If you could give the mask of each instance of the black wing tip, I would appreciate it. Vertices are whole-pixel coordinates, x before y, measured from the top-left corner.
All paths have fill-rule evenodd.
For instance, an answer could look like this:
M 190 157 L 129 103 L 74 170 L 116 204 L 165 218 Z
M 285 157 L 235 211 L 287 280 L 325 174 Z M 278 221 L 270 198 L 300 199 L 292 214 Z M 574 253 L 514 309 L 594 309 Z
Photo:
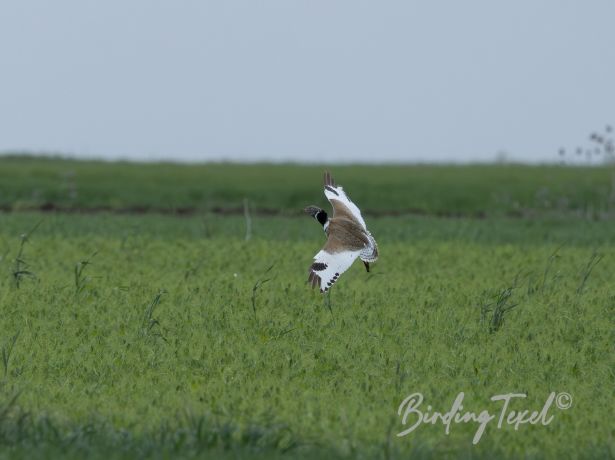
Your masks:
M 313 288 L 320 284 L 321 279 L 320 278 L 313 270 L 310 270 L 309 276 L 307 281 L 311 286 Z
M 329 171 L 325 171 L 324 174 L 324 185 L 327 186 L 336 187 L 336 185 Z
M 321 277 L 317 274 L 315 272 L 311 267 L 310 269 L 309 276 L 307 281 L 311 286 L 313 288 L 319 286 L 320 293 L 324 294 L 330 289 L 337 280 L 339 276 L 339 273 L 336 273 L 331 280 L 326 283 L 326 286 L 321 287 Z

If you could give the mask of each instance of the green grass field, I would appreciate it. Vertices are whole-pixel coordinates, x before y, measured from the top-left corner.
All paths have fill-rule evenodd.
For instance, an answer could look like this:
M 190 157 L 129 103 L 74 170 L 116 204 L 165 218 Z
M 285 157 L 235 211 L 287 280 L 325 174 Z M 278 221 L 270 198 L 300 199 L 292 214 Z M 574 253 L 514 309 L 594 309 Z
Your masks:
M 366 212 L 368 225 L 379 242 L 381 257 L 369 274 L 358 263 L 342 276 L 331 293 L 331 309 L 306 283 L 308 265 L 325 240 L 321 228 L 300 211 L 305 204 L 326 204 L 321 187 L 322 167 L 213 165 L 185 166 L 84 163 L 71 161 L 1 158 L 0 164 L 0 310 L 0 458 L 400 458 L 615 458 L 615 427 L 611 421 L 615 398 L 615 234 L 611 217 L 611 173 L 609 169 L 510 166 L 330 167 L 336 179 Z M 443 424 L 424 424 L 405 437 L 395 436 L 406 428 L 397 412 L 404 398 L 417 391 L 424 395 L 423 410 L 448 411 L 458 393 L 465 392 L 464 410 L 500 414 L 501 403 L 489 401 L 494 394 L 525 393 L 528 398 L 511 402 L 511 410 L 540 410 L 551 392 L 569 392 L 573 402 L 568 410 L 550 407 L 551 424 L 497 427 L 497 419 L 489 423 L 478 445 L 472 442 L 478 423 L 453 423 L 447 436 Z M 242 207 L 247 198 L 252 222 L 251 238 L 247 240 Z
M 323 170 L 321 166 L 271 165 L 239 165 L 227 164 L 193 165 L 84 162 L 23 157 L 0 157 L 0 210 L 35 210 L 52 206 L 65 210 L 93 209 L 132 212 L 154 211 L 187 213 L 222 210 L 241 210 L 246 198 L 253 209 L 284 215 L 296 215 L 305 204 L 324 199 L 318 192 Z M 387 166 L 335 166 L 334 173 L 367 215 L 433 214 L 476 217 L 509 215 L 514 216 L 531 216 L 545 212 L 590 217 L 615 216 L 615 190 L 612 167 L 583 167 L 502 165 L 444 166 L 425 165 L 408 167 L 391 165 Z

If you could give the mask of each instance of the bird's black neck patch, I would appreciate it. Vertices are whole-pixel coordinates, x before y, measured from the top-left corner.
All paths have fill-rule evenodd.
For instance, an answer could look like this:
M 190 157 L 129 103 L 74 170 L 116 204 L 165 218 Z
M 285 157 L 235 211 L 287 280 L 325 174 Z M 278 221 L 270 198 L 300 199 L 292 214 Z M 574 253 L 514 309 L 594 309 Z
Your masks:
M 328 218 L 327 214 L 324 210 L 320 210 L 315 216 L 315 217 L 323 227 L 328 220 Z

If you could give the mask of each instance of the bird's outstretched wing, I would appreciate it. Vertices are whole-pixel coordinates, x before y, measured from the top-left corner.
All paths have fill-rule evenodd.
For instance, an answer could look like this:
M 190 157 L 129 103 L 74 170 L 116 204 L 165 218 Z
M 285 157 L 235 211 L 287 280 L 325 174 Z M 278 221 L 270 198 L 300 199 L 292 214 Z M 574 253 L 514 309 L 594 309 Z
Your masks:
M 362 251 L 358 250 L 351 250 L 334 253 L 327 252 L 326 247 L 317 253 L 311 266 L 310 265 L 308 282 L 314 287 L 318 286 L 321 292 L 327 291 L 337 280 L 352 264 Z
M 366 230 L 366 225 L 359 209 L 348 197 L 341 186 L 337 186 L 327 170 L 324 174 L 324 194 L 330 202 L 334 211 L 334 217 L 349 217 L 355 220 Z

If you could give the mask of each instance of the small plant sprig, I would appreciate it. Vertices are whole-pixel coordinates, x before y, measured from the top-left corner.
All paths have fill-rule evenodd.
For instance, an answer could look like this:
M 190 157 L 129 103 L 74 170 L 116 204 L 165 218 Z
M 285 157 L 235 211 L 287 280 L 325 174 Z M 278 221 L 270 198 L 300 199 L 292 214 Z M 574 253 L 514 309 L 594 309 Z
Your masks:
M 323 296 L 323 301 L 325 306 L 329 311 L 333 319 L 333 317 L 334 317 L 332 308 L 331 297 L 331 293 L 333 289 L 329 289 L 328 292 L 324 293 Z
M 8 374 L 9 364 L 11 356 L 13 350 L 20 333 L 18 332 L 10 339 L 7 344 L 3 345 L 1 350 L 3 369 L 4 369 L 4 373 L 5 379 Z
M 26 233 L 20 235 L 20 246 L 16 258 L 14 259 L 14 263 L 12 273 L 13 279 L 17 288 L 19 289 L 22 278 L 29 276 L 34 277 L 35 275 L 32 271 L 28 270 L 28 265 L 24 258 L 24 252 L 25 246 L 31 236 L 37 229 L 42 222 L 41 219 L 31 230 Z
M 253 287 L 252 291 L 251 300 L 252 308 L 254 316 L 255 321 L 257 321 L 256 297 L 258 291 L 263 285 L 271 280 L 271 278 L 264 278 L 266 279 L 261 279 L 256 282 Z M 265 275 L 272 270 L 275 265 L 275 262 L 262 274 Z
M 583 291 L 587 281 L 593 270 L 596 266 L 602 259 L 604 255 L 598 254 L 595 250 L 590 257 L 587 263 L 582 272 L 581 281 L 577 289 L 577 294 L 581 294 Z
M 489 332 L 493 333 L 499 330 L 503 323 L 505 314 L 509 311 L 518 306 L 518 303 L 511 304 L 510 301 L 513 293 L 514 287 L 509 287 L 500 291 L 497 295 L 494 302 L 481 305 L 481 322 L 487 322 L 489 326 Z M 490 318 L 488 317 L 491 312 Z
M 247 198 L 245 198 L 243 202 L 244 213 L 244 217 L 246 225 L 245 241 L 249 241 L 251 239 L 252 233 L 252 220 L 250 214 L 249 203 Z
M 82 292 L 86 285 L 89 281 L 90 277 L 84 275 L 84 271 L 87 266 L 91 264 L 91 260 L 97 255 L 97 250 L 87 259 L 76 263 L 74 270 L 75 294 Z
M 14 394 L 12 398 L 3 406 L 5 407 L 0 407 L 0 426 L 1 428 L 3 422 L 6 420 L 8 415 L 11 411 L 16 405 L 17 400 L 19 397 L 22 391 L 18 391 L 18 392 Z
M 535 284 L 531 273 L 529 274 L 528 279 L 527 296 L 531 295 L 537 292 L 545 293 L 547 287 L 553 289 L 557 282 L 561 277 L 560 271 L 552 274 L 552 270 L 556 264 L 557 260 L 560 259 L 559 251 L 564 247 L 566 243 L 563 243 L 550 254 L 545 265 L 542 275 L 541 280 L 536 281 Z
M 611 163 L 615 161 L 615 139 L 613 133 L 613 127 L 610 125 L 606 125 L 602 131 L 595 131 L 589 134 L 589 145 L 584 146 L 578 146 L 569 152 L 568 150 L 562 147 L 558 152 L 563 161 L 569 153 L 578 157 L 585 156 L 586 160 L 591 162 L 593 157 L 602 157 L 603 163 Z
M 160 290 L 149 304 L 146 309 L 144 315 L 142 323 L 141 334 L 144 337 L 152 336 L 153 337 L 160 337 L 166 342 L 168 341 L 159 330 L 154 330 L 155 327 L 160 328 L 160 324 L 158 320 L 153 316 L 156 306 L 160 304 L 162 296 L 167 292 L 164 290 Z

